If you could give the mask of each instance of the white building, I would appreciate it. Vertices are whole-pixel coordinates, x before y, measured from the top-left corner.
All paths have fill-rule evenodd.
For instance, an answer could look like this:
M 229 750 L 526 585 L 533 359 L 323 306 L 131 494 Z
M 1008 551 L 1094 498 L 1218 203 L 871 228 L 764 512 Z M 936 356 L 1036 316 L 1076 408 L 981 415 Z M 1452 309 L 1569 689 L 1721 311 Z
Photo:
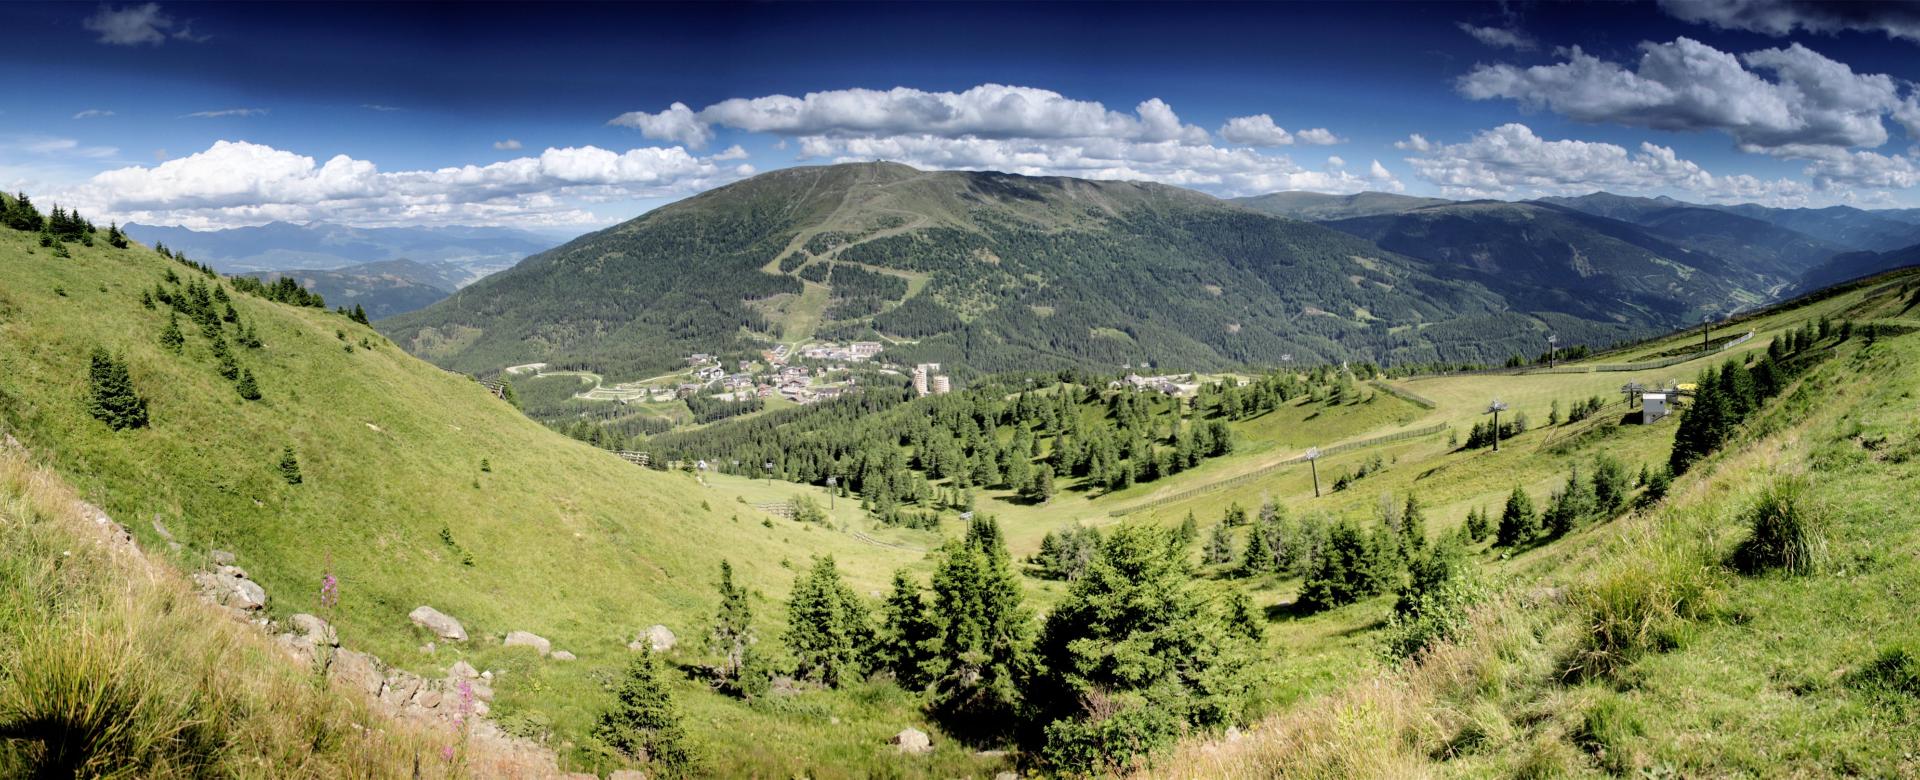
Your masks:
M 1669 397 L 1666 393 L 1643 393 L 1641 397 L 1642 404 L 1641 411 L 1641 424 L 1651 424 L 1670 414 Z

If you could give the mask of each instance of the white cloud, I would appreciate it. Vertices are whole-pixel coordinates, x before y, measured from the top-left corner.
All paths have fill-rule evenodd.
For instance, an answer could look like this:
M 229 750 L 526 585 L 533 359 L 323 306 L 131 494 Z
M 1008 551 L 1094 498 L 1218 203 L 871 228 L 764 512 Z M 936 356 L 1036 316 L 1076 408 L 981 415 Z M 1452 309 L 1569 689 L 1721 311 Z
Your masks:
M 118 148 L 109 146 L 95 146 L 83 144 L 75 139 L 34 135 L 10 137 L 0 141 L 0 151 L 69 158 L 100 159 L 112 158 L 118 154 Z
M 180 118 L 214 118 L 237 117 L 249 117 L 263 115 L 270 113 L 270 109 L 260 108 L 236 108 L 232 109 L 213 110 L 196 112 L 184 115 Z
M 506 151 L 511 150 L 518 150 L 523 148 L 522 143 L 516 139 L 509 138 L 501 141 L 494 142 L 492 145 L 494 149 Z
M 1528 51 L 1537 48 L 1537 43 L 1523 32 L 1511 26 L 1505 27 L 1479 26 L 1461 22 L 1456 26 L 1483 44 L 1491 47 L 1513 49 L 1517 51 Z
M 710 158 L 697 158 L 678 148 L 639 148 L 620 153 L 594 147 L 550 148 L 538 155 L 494 163 L 428 170 L 382 172 L 372 162 L 339 155 L 325 161 L 255 143 L 220 141 L 205 151 L 150 166 L 134 166 L 102 172 L 59 197 L 105 217 L 149 223 L 217 227 L 285 220 L 327 219 L 352 224 L 580 223 L 594 221 L 591 215 L 566 202 L 681 195 L 722 184 L 753 172 L 749 165 L 722 167 Z
M 727 161 L 743 159 L 749 158 L 749 154 L 741 145 L 734 145 L 712 156 L 711 159 L 721 161 Z
M 1920 185 L 1920 166 L 1912 155 L 1885 155 L 1873 152 L 1859 151 L 1837 154 L 1812 161 L 1804 171 L 1819 188 L 1830 190 L 1850 190 L 1854 188 L 1879 189 L 1909 189 Z
M 83 21 L 83 28 L 99 34 L 98 42 L 113 45 L 162 44 L 168 37 L 167 30 L 173 26 L 173 20 L 161 11 L 157 3 L 150 2 L 141 5 L 118 8 L 103 6 L 94 14 Z
M 1273 147 L 1297 144 L 1310 145 L 1331 145 L 1343 142 L 1327 128 L 1313 128 L 1291 133 L 1278 126 L 1268 113 L 1248 116 L 1231 118 L 1219 130 L 1220 136 L 1228 142 L 1253 146 Z
M 93 109 L 87 109 L 76 113 L 72 118 L 76 120 L 80 120 L 96 118 L 102 118 L 114 116 L 116 112 L 111 110 Z
M 1661 0 L 1660 6 L 1670 14 L 1685 21 L 1708 24 L 1719 28 L 1750 31 L 1779 36 L 1789 35 L 1797 29 L 1815 33 L 1836 33 L 1842 31 L 1881 32 L 1890 37 L 1920 42 L 1920 6 L 1902 2 L 1836 2 L 1832 0 Z
M 1463 94 L 1474 99 L 1510 98 L 1532 107 L 1543 107 L 1580 121 L 1684 131 L 1716 130 L 1732 136 L 1743 150 L 1803 157 L 1811 147 L 1879 147 L 1888 137 L 1881 116 L 1898 111 L 1902 104 L 1894 80 L 1885 74 L 1862 74 L 1796 43 L 1782 49 L 1766 49 L 1737 56 L 1684 37 L 1669 43 L 1641 43 L 1641 58 L 1633 71 L 1573 48 L 1564 52 L 1565 62 L 1524 68 L 1507 64 L 1479 65 L 1456 84 Z
M 1420 177 L 1436 185 L 1448 197 L 1478 198 L 1584 194 L 1601 188 L 1628 194 L 1680 193 L 1711 202 L 1757 202 L 1773 205 L 1803 205 L 1813 193 L 1809 184 L 1788 179 L 1764 180 L 1746 175 L 1716 176 L 1693 162 L 1679 158 L 1673 149 L 1643 142 L 1636 152 L 1610 143 L 1542 139 L 1525 125 L 1512 123 L 1479 133 L 1462 144 L 1436 144 L 1420 139 L 1419 145 L 1403 142 L 1402 147 L 1417 152 L 1406 160 Z
M 1370 180 L 1339 170 L 1317 171 L 1303 168 L 1284 156 L 1263 154 L 1250 149 L 1164 141 L 951 138 L 923 134 L 845 138 L 810 136 L 799 139 L 801 158 L 848 162 L 884 159 L 930 169 L 992 170 L 1029 175 L 1052 175 L 1111 180 L 1150 181 L 1199 189 L 1225 196 L 1248 195 L 1287 190 L 1351 193 L 1367 189 L 1403 190 L 1404 186 L 1396 179 Z
M 1394 146 L 1398 149 L 1424 153 L 1428 151 L 1432 148 L 1432 144 L 1420 134 L 1414 133 L 1404 140 L 1396 142 Z
M 712 139 L 714 134 L 710 125 L 697 118 L 692 110 L 684 103 L 674 102 L 664 111 L 653 113 L 630 111 L 611 120 L 607 124 L 628 127 L 640 130 L 643 136 L 652 139 L 676 142 L 695 149 L 704 148 Z
M 369 103 L 367 104 L 362 104 L 362 108 L 380 112 L 395 112 L 404 110 L 398 107 Z

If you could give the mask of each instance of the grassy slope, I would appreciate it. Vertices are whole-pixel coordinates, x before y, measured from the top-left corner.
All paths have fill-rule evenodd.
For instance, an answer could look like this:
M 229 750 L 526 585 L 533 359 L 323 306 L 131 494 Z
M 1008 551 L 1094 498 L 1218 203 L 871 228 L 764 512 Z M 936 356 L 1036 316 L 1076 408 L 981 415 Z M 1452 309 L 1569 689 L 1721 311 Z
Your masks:
M 157 346 L 166 312 L 141 309 L 137 295 L 179 266 L 146 251 L 72 246 L 71 261 L 31 247 L 31 235 L 0 231 L 0 417 L 84 495 L 127 523 L 149 548 L 165 550 L 150 521 L 158 518 L 184 545 L 177 562 L 197 567 L 210 549 L 230 550 L 275 599 L 269 608 L 280 616 L 313 609 L 319 580 L 330 560 L 343 585 L 339 622 L 346 643 L 417 671 L 437 671 L 463 656 L 481 668 L 507 669 L 495 715 L 548 723 L 562 742 L 579 738 L 607 699 L 598 682 L 625 662 L 625 643 L 648 624 L 665 622 L 682 637 L 681 661 L 700 661 L 716 566 L 723 555 L 762 597 L 755 603 L 763 637 L 776 637 L 785 615 L 778 602 L 810 554 L 836 554 L 861 593 L 879 591 L 894 566 L 920 565 L 918 553 L 864 545 L 849 536 L 778 520 L 768 529 L 748 503 L 782 500 L 805 488 L 723 480 L 704 488 L 690 476 L 642 470 L 530 422 L 465 378 L 433 368 L 336 315 L 235 295 L 235 306 L 266 343 L 264 351 L 239 350 L 240 362 L 255 373 L 266 399 L 244 403 L 215 371 L 206 342 L 190 324 L 185 355 L 173 356 Z M 752 708 L 687 685 L 680 686 L 694 732 L 731 771 L 784 775 L 817 766 L 885 765 L 883 737 L 919 719 L 911 702 L 880 696 L 826 694 Z M 113 434 L 85 413 L 86 353 L 97 343 L 126 356 L 138 389 L 150 401 L 153 425 L 146 429 Z M 405 617 L 423 603 L 462 619 L 474 640 L 427 656 L 418 649 L 428 640 Z M 575 664 L 544 663 L 499 648 L 499 637 L 512 630 L 530 630 L 581 656 Z M 283 445 L 297 449 L 306 483 L 287 486 L 273 469 Z M 942 751 L 932 760 L 959 773 L 974 765 L 966 754 Z M 347 353 L 335 330 L 376 345 Z M 470 567 L 439 537 L 443 527 L 474 562 Z M 852 723 L 829 728 L 830 716 Z
M 1920 452 L 1912 396 L 1920 384 L 1920 340 L 1906 335 L 1865 348 L 1857 336 L 1749 426 L 1750 435 L 1676 484 L 1675 495 L 1660 507 L 1587 530 L 1488 567 L 1504 588 L 1460 644 L 1444 648 L 1416 668 L 1367 670 L 1267 719 L 1239 741 L 1193 742 L 1159 770 L 1164 776 L 1269 777 L 1568 775 L 1615 773 L 1696 776 L 1911 775 L 1920 769 L 1909 747 L 1920 734 L 1920 688 L 1894 693 L 1864 681 L 1859 672 L 1887 648 L 1913 649 L 1920 638 L 1910 611 L 1920 533 L 1906 510 L 1920 494 L 1911 455 Z M 1744 517 L 1759 491 L 1783 476 L 1811 470 L 1810 506 L 1824 519 L 1827 564 L 1817 576 L 1737 577 L 1720 565 L 1747 532 Z M 1594 624 L 1636 616 L 1645 620 L 1657 649 L 1608 676 L 1581 683 L 1563 676 Z M 1914 324 L 1894 304 L 1889 281 L 1769 318 L 1762 330 L 1822 312 Z M 1628 452 L 1665 457 L 1666 436 L 1639 446 L 1627 435 L 1615 439 Z M 1510 465 L 1524 483 L 1528 454 L 1517 446 Z M 1666 615 L 1676 604 L 1692 618 Z

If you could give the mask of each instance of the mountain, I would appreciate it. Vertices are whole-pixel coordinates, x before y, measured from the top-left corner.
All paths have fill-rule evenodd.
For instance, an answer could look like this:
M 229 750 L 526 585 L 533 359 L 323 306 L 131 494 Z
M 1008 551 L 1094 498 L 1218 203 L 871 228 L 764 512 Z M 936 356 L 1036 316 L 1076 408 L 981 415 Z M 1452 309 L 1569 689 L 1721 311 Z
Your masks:
M 301 225 L 275 221 L 266 225 L 206 231 L 175 227 L 128 224 L 123 227 L 129 236 L 148 245 L 159 243 L 227 273 L 305 269 L 331 270 L 365 263 L 405 259 L 423 263 L 448 262 L 467 270 L 465 283 L 510 266 L 525 256 L 553 247 L 560 238 L 507 228 L 475 227 L 428 227 L 360 228 L 321 222 Z
M 362 306 L 370 318 L 379 319 L 425 307 L 449 296 L 468 280 L 468 270 L 450 262 L 422 263 L 404 259 L 359 264 L 331 270 L 298 270 L 255 272 L 248 275 L 271 283 L 281 277 L 291 277 L 308 290 L 321 294 L 330 306 Z
M 1333 221 L 1326 225 L 1376 243 L 1384 249 L 1407 254 L 1435 263 L 1435 274 L 1473 280 L 1533 310 L 1553 311 L 1587 320 L 1606 320 L 1676 326 L 1704 315 L 1771 300 L 1772 290 L 1783 282 L 1777 277 L 1740 267 L 1712 254 L 1692 250 L 1633 224 L 1543 203 L 1476 201 L 1428 207 L 1404 213 Z
M 974 172 L 927 172 L 896 164 L 852 164 L 774 171 L 684 200 L 538 255 L 428 308 L 385 320 L 380 328 L 412 351 L 458 371 L 483 372 L 537 360 L 618 375 L 651 377 L 697 351 L 746 356 L 775 341 L 885 337 L 892 361 L 956 363 L 976 372 L 1081 367 L 1105 370 L 1140 361 L 1204 369 L 1278 360 L 1500 361 L 1517 351 L 1531 351 L 1545 329 L 1530 298 L 1504 299 L 1474 280 L 1449 278 L 1425 263 L 1315 224 L 1267 215 L 1192 191 L 1162 185 Z M 1564 316 L 1552 326 L 1598 343 L 1660 326 L 1662 322 L 1595 311 L 1583 322 Z
M 1774 208 L 1755 204 L 1717 205 L 1690 204 L 1664 197 L 1642 198 L 1597 192 L 1585 196 L 1540 198 L 1540 201 L 1597 215 L 1639 223 L 1652 216 L 1681 207 L 1715 210 L 1759 221 L 1800 234 L 1821 245 L 1836 247 L 1836 251 L 1863 250 L 1884 251 L 1920 243 L 1920 220 L 1913 216 L 1917 210 L 1897 210 L 1871 211 L 1845 206 L 1821 208 Z M 1752 244 L 1763 245 L 1765 240 L 1755 240 Z
M 1656 235 L 1688 249 L 1715 255 L 1746 268 L 1777 277 L 1790 279 L 1848 249 L 1782 226 L 1718 209 L 1688 205 L 1649 212 L 1631 220 Z
M 1536 201 L 1613 219 L 1637 223 L 1646 215 L 1692 205 L 1666 196 L 1652 197 L 1623 196 L 1605 192 L 1597 192 L 1575 197 L 1539 197 Z
M 1321 221 L 1404 212 L 1427 206 L 1447 204 L 1453 202 L 1445 199 L 1417 197 L 1381 192 L 1363 192 L 1350 195 L 1337 195 L 1300 191 L 1287 191 L 1255 196 L 1231 199 L 1236 203 L 1261 212 L 1308 221 Z
M 1859 278 L 1895 269 L 1920 265 L 1920 244 L 1899 250 L 1878 253 L 1868 251 L 1847 253 L 1836 255 L 1826 262 L 1805 272 L 1796 286 L 1798 292 L 1810 292 Z

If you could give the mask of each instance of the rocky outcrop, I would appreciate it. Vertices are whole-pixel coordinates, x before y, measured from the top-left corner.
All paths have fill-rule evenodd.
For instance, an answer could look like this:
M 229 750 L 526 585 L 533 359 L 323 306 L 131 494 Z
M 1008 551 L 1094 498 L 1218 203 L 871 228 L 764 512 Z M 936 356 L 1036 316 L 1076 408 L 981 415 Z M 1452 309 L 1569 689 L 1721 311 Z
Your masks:
M 233 565 L 223 565 L 212 571 L 195 572 L 192 578 L 204 597 L 216 604 L 245 612 L 257 612 L 267 605 L 267 595 L 263 588 L 251 580 L 245 570 Z
M 576 656 L 569 651 L 562 650 L 558 651 L 553 651 L 548 658 L 555 661 L 572 661 L 576 660 Z
M 506 635 L 503 644 L 508 647 L 529 647 L 534 649 L 542 656 L 548 656 L 551 651 L 551 641 L 527 631 L 513 631 Z
M 459 621 L 428 606 L 423 605 L 416 608 L 409 614 L 409 619 L 414 623 L 434 632 L 438 637 L 453 641 L 465 641 L 469 636 Z

